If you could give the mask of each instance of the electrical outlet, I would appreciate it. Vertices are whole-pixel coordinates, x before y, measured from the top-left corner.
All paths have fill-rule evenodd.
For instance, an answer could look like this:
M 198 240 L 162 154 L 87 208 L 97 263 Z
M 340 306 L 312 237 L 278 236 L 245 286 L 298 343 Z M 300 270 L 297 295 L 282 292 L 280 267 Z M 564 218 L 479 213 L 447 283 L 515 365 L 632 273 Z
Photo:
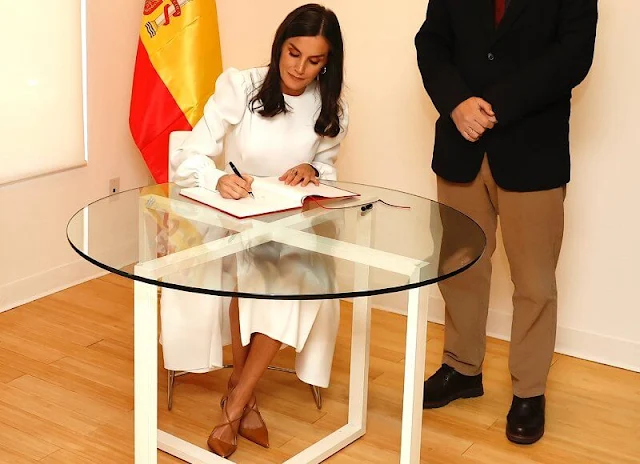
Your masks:
M 109 195 L 112 195 L 120 192 L 120 179 L 121 178 L 117 177 L 109 180 Z

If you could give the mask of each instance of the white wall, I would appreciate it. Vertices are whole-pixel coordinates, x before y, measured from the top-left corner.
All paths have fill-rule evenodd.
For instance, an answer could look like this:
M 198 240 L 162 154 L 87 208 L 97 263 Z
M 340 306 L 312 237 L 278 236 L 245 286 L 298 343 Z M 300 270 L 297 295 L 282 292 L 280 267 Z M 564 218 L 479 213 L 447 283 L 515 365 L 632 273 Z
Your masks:
M 100 271 L 83 260 L 72 251 L 66 240 L 65 231 L 67 221 L 81 206 L 108 194 L 108 179 L 119 176 L 121 190 L 147 184 L 149 177 L 145 166 L 131 138 L 128 127 L 128 119 L 132 74 L 143 2 L 126 0 L 102 1 L 87 0 L 88 98 L 88 166 L 0 187 L 0 311 L 10 308 L 96 275 Z
M 566 232 L 558 275 L 560 292 L 558 351 L 640 371 L 640 305 L 636 289 L 640 280 L 640 247 L 638 194 L 635 179 L 640 171 L 640 140 L 637 136 L 637 109 L 640 105 L 639 91 L 640 55 L 634 48 L 640 37 L 634 22 L 640 15 L 640 4 L 635 0 L 601 0 L 598 40 L 594 67 L 589 77 L 575 92 L 572 123 L 573 172 L 566 202 Z M 425 16 L 426 0 L 405 0 L 401 2 L 375 2 L 360 0 L 327 0 L 324 4 L 336 12 L 341 22 L 346 43 L 346 94 L 350 104 L 351 126 L 339 163 L 341 179 L 380 185 L 434 198 L 436 181 L 430 167 L 434 122 L 437 115 L 423 89 L 415 61 L 413 38 Z M 217 0 L 225 66 L 246 67 L 267 64 L 274 29 L 288 12 L 304 2 L 292 0 L 261 2 L 246 0 Z M 509 336 L 512 290 L 506 259 L 500 245 L 495 257 L 489 333 L 502 338 Z M 406 294 L 378 297 L 376 304 L 400 311 L 406 300 Z M 442 320 L 443 305 L 437 289 L 433 286 L 430 311 L 432 320 Z

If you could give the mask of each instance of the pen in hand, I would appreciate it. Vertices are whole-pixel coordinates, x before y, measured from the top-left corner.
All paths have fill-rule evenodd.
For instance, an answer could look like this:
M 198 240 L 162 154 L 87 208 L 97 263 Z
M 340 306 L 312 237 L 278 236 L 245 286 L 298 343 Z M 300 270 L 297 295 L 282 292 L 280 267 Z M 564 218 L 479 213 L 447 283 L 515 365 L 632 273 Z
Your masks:
M 242 179 L 244 179 L 240 172 L 238 170 L 232 162 L 229 162 L 229 164 L 235 175 L 236 175 Z M 252 191 L 248 191 L 248 194 L 255 199 L 255 197 Z

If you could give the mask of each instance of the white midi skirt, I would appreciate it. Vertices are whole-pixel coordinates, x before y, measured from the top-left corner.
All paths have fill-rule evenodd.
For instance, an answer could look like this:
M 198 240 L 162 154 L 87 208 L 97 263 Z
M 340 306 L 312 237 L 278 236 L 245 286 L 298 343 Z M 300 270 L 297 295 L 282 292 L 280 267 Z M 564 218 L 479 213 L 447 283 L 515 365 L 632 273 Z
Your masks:
M 244 346 L 250 343 L 252 333 L 262 333 L 296 350 L 295 370 L 297 375 L 303 382 L 320 387 L 328 388 L 340 317 L 338 300 L 263 300 L 239 298 L 239 312 L 241 339 Z M 267 243 L 237 254 L 231 265 L 224 262 L 208 263 L 170 277 L 172 283 L 180 283 L 181 279 L 190 286 L 199 285 L 203 288 L 221 288 L 230 289 L 236 286 L 239 292 L 263 294 L 329 294 L 335 290 L 335 274 L 330 260 L 286 245 Z M 205 372 L 223 367 L 222 347 L 231 343 L 228 308 L 231 298 L 186 292 L 164 288 L 161 297 L 161 338 L 165 369 L 192 372 Z

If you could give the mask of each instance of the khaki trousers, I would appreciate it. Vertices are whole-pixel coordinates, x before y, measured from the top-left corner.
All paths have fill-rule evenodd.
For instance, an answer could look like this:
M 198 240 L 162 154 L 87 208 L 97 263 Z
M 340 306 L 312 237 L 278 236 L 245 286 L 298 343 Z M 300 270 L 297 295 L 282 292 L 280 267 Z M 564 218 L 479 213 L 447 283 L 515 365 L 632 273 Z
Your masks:
M 513 303 L 514 308 L 512 325 L 509 364 L 515 396 L 526 398 L 543 394 L 554 350 L 557 318 L 557 290 L 555 273 L 563 237 L 565 187 L 542 191 L 528 192 L 505 191 L 495 184 L 486 156 L 480 171 L 474 182 L 461 184 L 449 182 L 439 177 L 437 183 L 439 201 L 464 213 L 477 222 L 486 234 L 487 242 L 485 253 L 476 264 L 461 274 L 440 282 L 439 287 L 445 301 L 445 338 L 443 362 L 465 375 L 475 375 L 481 372 L 486 346 L 486 329 L 492 268 L 491 257 L 496 247 L 496 231 L 498 215 L 514 288 Z

